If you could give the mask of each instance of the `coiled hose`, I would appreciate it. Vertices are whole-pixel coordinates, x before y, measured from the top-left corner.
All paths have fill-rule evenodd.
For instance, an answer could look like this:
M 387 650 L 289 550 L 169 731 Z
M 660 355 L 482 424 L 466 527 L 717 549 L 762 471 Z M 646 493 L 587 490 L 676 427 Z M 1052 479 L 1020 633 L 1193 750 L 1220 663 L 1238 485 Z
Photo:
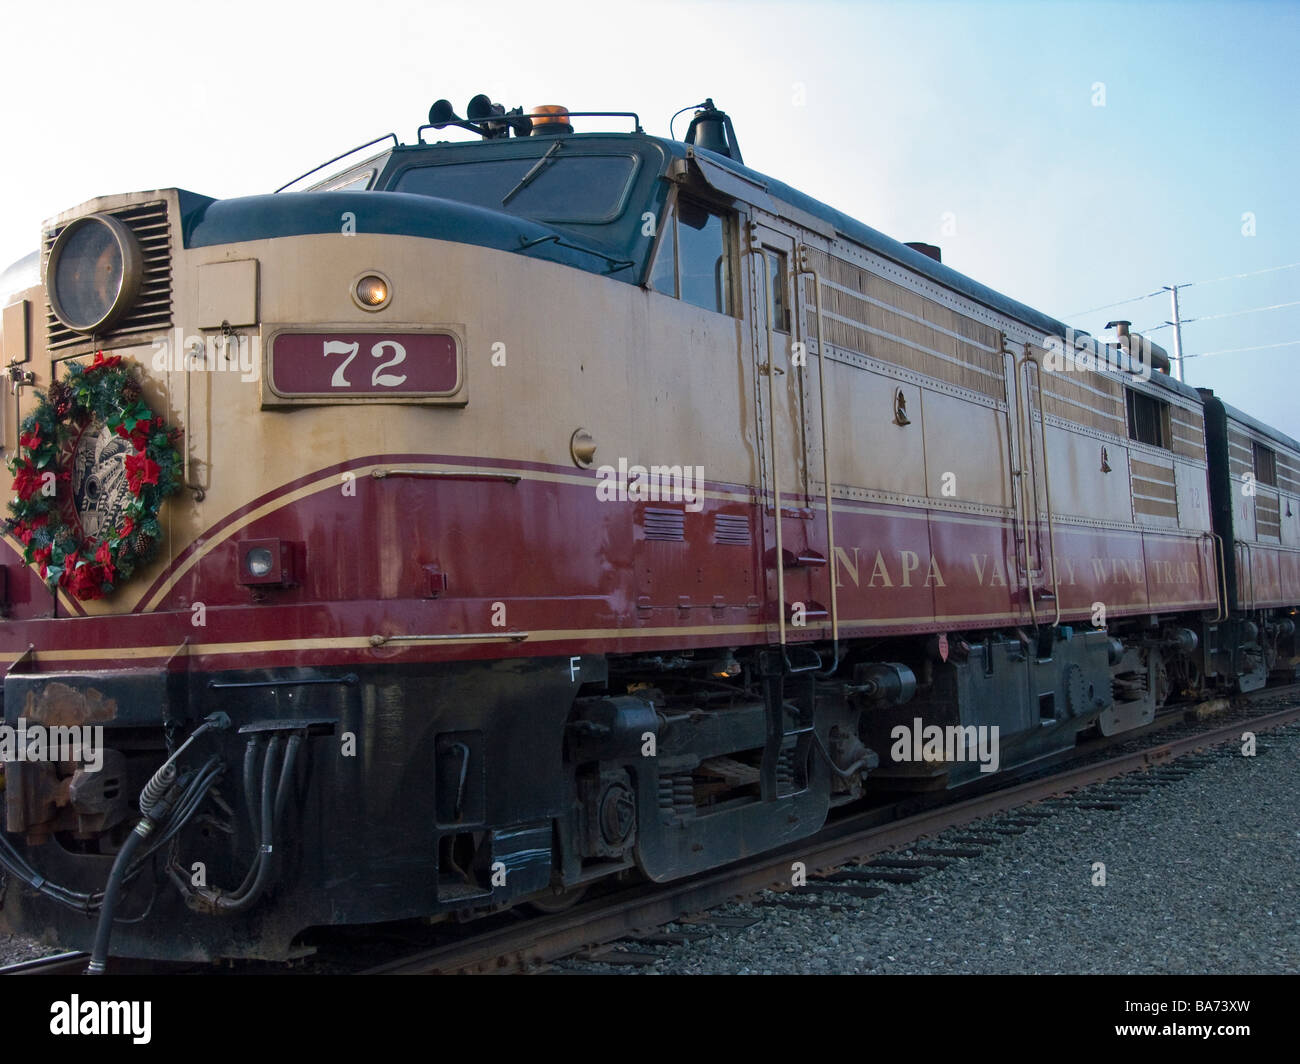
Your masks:
M 142 817 L 125 841 L 115 858 L 103 896 L 91 958 L 85 974 L 102 976 L 106 968 L 114 915 L 124 880 L 137 850 L 152 834 L 157 826 L 167 820 L 173 808 L 171 797 L 177 775 L 176 760 L 201 735 L 209 730 L 229 727 L 230 719 L 224 712 L 211 714 L 164 763 L 154 774 L 141 792 L 139 804 Z M 185 802 L 187 798 L 193 798 L 194 787 L 177 796 L 187 808 L 185 820 L 197 809 L 198 801 Z M 210 772 L 200 774 L 209 787 L 217 776 Z

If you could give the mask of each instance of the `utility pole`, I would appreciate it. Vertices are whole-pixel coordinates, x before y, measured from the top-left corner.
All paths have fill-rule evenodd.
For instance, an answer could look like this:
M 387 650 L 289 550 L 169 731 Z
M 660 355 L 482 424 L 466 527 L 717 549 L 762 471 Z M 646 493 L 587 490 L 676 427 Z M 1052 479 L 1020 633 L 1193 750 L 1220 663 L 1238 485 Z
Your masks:
M 1183 362 L 1181 342 L 1181 325 L 1178 300 L 1178 288 L 1183 286 L 1175 284 L 1163 287 L 1170 292 L 1172 309 L 1172 321 L 1165 323 L 1174 326 L 1173 341 L 1174 350 L 1173 359 L 1176 379 L 1182 383 L 1184 379 Z

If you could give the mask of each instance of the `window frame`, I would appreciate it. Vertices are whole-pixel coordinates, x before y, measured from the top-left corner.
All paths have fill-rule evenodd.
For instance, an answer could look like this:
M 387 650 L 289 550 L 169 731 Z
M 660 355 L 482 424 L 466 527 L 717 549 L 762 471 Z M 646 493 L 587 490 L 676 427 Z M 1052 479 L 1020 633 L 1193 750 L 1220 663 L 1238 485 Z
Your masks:
M 556 154 L 552 162 L 558 163 L 590 158 L 610 158 L 630 160 L 631 165 L 618 196 L 603 216 L 595 218 L 574 218 L 513 209 L 509 204 L 478 204 L 468 200 L 453 200 L 484 209 L 497 211 L 546 224 L 574 227 L 608 226 L 618 222 L 626 214 L 642 169 L 643 161 L 640 153 L 630 150 L 618 151 L 611 148 L 601 149 L 597 146 L 579 146 Z M 539 162 L 543 155 L 521 153 L 487 157 L 459 156 L 439 160 L 411 161 L 385 177 L 386 190 L 433 198 L 433 193 L 401 188 L 402 183 L 412 172 L 446 168 L 508 162 L 533 163 Z M 527 174 L 529 167 L 524 165 L 521 170 Z
M 1125 387 L 1126 424 L 1128 439 L 1134 442 L 1168 451 L 1173 451 L 1172 441 L 1170 405 L 1168 401 L 1131 387 Z M 1157 438 L 1153 440 L 1144 438 L 1139 432 L 1139 425 L 1144 413 L 1148 415 L 1154 414 L 1152 420 Z M 1150 404 L 1151 410 L 1139 411 L 1138 404 Z
M 1276 450 L 1252 438 L 1252 467 L 1256 483 L 1270 487 L 1277 488 L 1277 454 Z M 1262 463 L 1261 456 L 1267 456 L 1267 461 Z M 1267 467 L 1267 473 L 1263 467 Z
M 791 305 L 791 276 L 789 268 L 789 254 L 786 250 L 766 244 L 762 244 L 764 271 L 767 275 L 765 297 L 768 303 L 764 313 L 770 313 L 770 321 L 773 331 L 788 335 L 791 331 L 792 324 Z M 775 263 L 775 276 L 770 272 L 769 263 Z
M 658 222 L 645 275 L 644 286 L 650 290 L 662 295 L 678 298 L 677 248 L 676 243 L 676 210 L 677 198 L 675 190 L 667 197 L 661 217 Z M 655 277 L 661 262 L 665 243 L 669 246 L 673 260 L 672 269 L 672 291 L 667 291 L 655 285 Z
M 737 312 L 736 282 L 738 257 L 736 249 L 737 215 L 735 210 L 704 197 L 688 193 L 682 196 L 676 189 L 667 200 L 646 276 L 645 285 L 651 290 L 707 312 L 720 314 L 734 319 L 740 316 Z M 680 206 L 683 199 L 692 206 L 703 210 L 720 221 L 722 230 L 722 256 L 725 268 L 721 295 L 724 304 L 722 308 L 703 306 L 682 297 L 682 259 L 679 232 Z M 669 241 L 673 258 L 673 290 L 669 292 L 655 285 L 654 280 L 664 249 L 664 243 Z

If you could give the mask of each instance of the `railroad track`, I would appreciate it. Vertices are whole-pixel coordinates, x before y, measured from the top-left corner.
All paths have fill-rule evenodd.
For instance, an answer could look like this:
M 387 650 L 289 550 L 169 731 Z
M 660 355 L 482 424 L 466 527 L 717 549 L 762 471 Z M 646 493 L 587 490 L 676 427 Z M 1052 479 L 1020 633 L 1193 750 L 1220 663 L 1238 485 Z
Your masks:
M 1115 808 L 1154 787 L 1188 775 L 1195 766 L 1172 763 L 1209 747 L 1239 740 L 1243 731 L 1264 732 L 1300 719 L 1300 683 L 1241 695 L 1233 705 L 1206 703 L 1230 711 L 1231 720 L 1207 731 L 1195 707 L 1174 709 L 1144 728 L 1107 739 L 1093 741 L 986 782 L 980 781 L 956 792 L 914 797 L 840 818 L 817 835 L 776 851 L 677 883 L 642 885 L 580 903 L 566 912 L 511 922 L 361 969 L 361 974 L 423 974 L 537 972 L 566 957 L 602 964 L 650 963 L 659 955 L 649 950 L 707 935 L 709 926 L 736 928 L 755 923 L 757 918 L 710 915 L 714 908 L 771 891 L 780 892 L 759 904 L 805 906 L 810 899 L 849 895 L 868 897 L 882 893 L 888 883 L 911 883 L 959 858 L 976 856 L 1005 837 L 1020 834 L 1055 812 L 1038 804 L 1146 769 L 1120 786 L 1066 802 L 1074 808 Z M 0 975 L 81 974 L 89 958 L 85 953 L 65 953 L 2 967 Z M 1012 814 L 965 836 L 949 834 L 942 845 L 926 845 L 920 841 L 1005 813 Z M 160 965 L 115 959 L 109 969 L 115 973 L 157 970 Z M 792 865 L 801 862 L 807 882 L 792 889 Z M 1288 703 L 1261 715 L 1242 715 L 1269 703 Z M 186 966 L 186 971 L 213 971 L 212 967 Z M 670 923 L 682 929 L 668 932 L 659 930 Z
M 0 967 L 0 975 L 84 975 L 90 959 L 88 952 L 68 951 L 28 960 Z M 167 974 L 182 974 L 212 969 L 186 962 L 159 962 L 129 958 L 113 958 L 110 963 L 110 973 L 117 975 Z
M 0 967 L 0 975 L 68 975 L 83 974 L 89 961 L 89 954 L 78 952 L 67 952 L 29 960 Z
M 958 857 L 975 856 L 1004 837 L 1022 833 L 1055 810 L 1025 808 L 1146 769 L 1148 787 L 1128 786 L 1067 802 L 1071 807 L 1116 808 L 1149 788 L 1187 776 L 1196 766 L 1173 763 L 1205 749 L 1239 740 L 1243 731 L 1263 732 L 1300 720 L 1300 703 L 1207 730 L 1168 720 L 1098 743 L 1086 744 L 1071 754 L 1095 755 L 1085 764 L 948 802 L 891 820 L 888 816 L 909 801 L 842 819 L 809 840 L 680 883 L 640 888 L 576 906 L 567 912 L 488 932 L 471 940 L 433 948 L 364 970 L 364 974 L 421 974 L 540 972 L 553 962 L 572 957 L 601 964 L 647 963 L 658 957 L 642 947 L 675 944 L 707 933 L 707 926 L 735 928 L 754 924 L 756 918 L 712 916 L 709 910 L 771 890 L 783 893 L 763 904 L 808 904 L 799 897 L 820 893 L 872 896 L 882 892 L 884 883 L 913 882 Z M 970 835 L 953 837 L 942 847 L 914 843 L 1012 810 L 1016 813 Z M 1094 757 L 1101 748 L 1133 745 L 1134 735 L 1160 730 L 1160 741 L 1101 760 Z M 1244 696 L 1245 703 L 1300 699 L 1300 683 Z M 792 866 L 797 860 L 806 869 L 806 885 L 792 889 Z M 691 928 L 667 933 L 657 930 L 670 923 Z M 1188 734 L 1162 736 L 1171 727 Z M 1170 715 L 1185 719 L 1186 707 Z M 913 846 L 909 856 L 892 855 Z

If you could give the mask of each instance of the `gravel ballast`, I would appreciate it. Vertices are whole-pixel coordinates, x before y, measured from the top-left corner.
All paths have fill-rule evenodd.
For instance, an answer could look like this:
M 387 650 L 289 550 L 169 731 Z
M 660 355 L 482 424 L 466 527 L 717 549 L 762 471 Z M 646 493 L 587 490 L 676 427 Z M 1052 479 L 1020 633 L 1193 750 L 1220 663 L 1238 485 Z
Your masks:
M 962 826 L 916 844 L 928 849 L 979 853 L 956 858 L 912 883 L 876 883 L 883 893 L 869 899 L 808 886 L 720 908 L 705 917 L 753 918 L 753 926 L 671 925 L 663 930 L 706 934 L 681 946 L 653 946 L 654 964 L 623 965 L 568 960 L 551 969 L 578 973 L 661 974 L 1001 973 L 1168 974 L 1295 973 L 1300 965 L 1300 723 L 1258 735 L 1255 757 L 1242 756 L 1240 744 L 1228 745 L 1060 798 Z M 56 951 L 19 935 L 0 935 L 0 964 L 10 964 Z M 1097 862 L 1105 864 L 1105 885 L 1096 885 Z M 630 943 L 625 948 L 645 952 L 647 947 Z M 995 844 L 970 841 L 997 837 Z
M 958 859 L 913 883 L 885 885 L 885 894 L 865 899 L 806 888 L 716 910 L 716 916 L 758 916 L 759 922 L 747 928 L 708 927 L 708 937 L 664 949 L 655 964 L 640 966 L 563 962 L 569 971 L 639 974 L 1013 973 L 1158 974 L 1295 973 L 1300 961 L 1300 724 L 1258 735 L 1255 757 L 1242 756 L 1240 743 L 1169 763 L 1152 778 L 1129 776 L 1029 808 L 1052 813 L 971 857 Z M 945 846 L 1016 819 L 1015 811 L 944 833 L 919 845 Z M 1119 808 L 1079 808 L 1099 800 Z M 1105 864 L 1105 886 L 1099 882 L 1097 861 Z

